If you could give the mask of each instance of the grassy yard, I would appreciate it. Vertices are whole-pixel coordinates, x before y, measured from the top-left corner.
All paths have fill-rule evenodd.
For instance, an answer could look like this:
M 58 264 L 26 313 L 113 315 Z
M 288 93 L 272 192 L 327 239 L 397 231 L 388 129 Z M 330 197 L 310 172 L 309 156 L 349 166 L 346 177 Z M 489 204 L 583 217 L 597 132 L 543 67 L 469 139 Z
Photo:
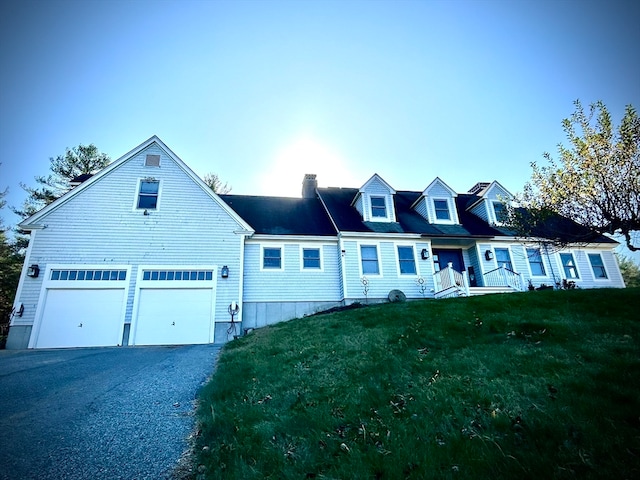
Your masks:
M 603 290 L 547 291 L 446 300 L 430 300 L 374 306 L 291 321 L 259 330 L 224 347 L 213 380 L 203 389 L 198 413 L 201 429 L 198 446 L 200 478 L 223 479 L 398 479 L 451 478 L 455 479 L 570 478 L 640 478 L 640 289 Z

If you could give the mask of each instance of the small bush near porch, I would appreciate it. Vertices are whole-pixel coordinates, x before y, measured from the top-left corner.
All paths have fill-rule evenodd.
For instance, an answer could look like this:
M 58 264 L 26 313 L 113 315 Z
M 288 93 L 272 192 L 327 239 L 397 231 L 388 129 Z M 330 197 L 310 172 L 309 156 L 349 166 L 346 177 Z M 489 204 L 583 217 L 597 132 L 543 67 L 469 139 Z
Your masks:
M 450 478 L 454 479 L 569 478 L 637 478 L 640 473 L 640 321 L 636 310 L 640 302 L 640 289 L 541 291 L 437 301 L 433 300 L 376 306 L 297 320 L 261 329 L 225 347 L 212 381 L 202 390 L 198 415 L 202 428 L 197 447 L 199 472 L 193 478 L 260 479 L 348 478 L 359 479 Z

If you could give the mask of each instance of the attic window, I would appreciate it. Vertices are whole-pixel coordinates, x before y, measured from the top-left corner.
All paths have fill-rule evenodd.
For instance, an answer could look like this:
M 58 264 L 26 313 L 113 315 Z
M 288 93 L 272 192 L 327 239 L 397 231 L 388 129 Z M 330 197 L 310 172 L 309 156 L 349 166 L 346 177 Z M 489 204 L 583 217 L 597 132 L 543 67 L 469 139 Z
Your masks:
M 145 165 L 147 167 L 159 167 L 160 165 L 160 155 L 154 155 L 148 154 L 147 156 L 146 154 Z
M 387 218 L 386 208 L 385 197 L 371 197 L 371 205 L 372 217 L 381 218 Z
M 155 180 L 141 180 L 140 183 L 137 207 L 139 209 L 156 209 L 157 207 L 159 187 L 159 181 Z
M 437 220 L 451 220 L 451 217 L 449 209 L 448 201 L 444 199 L 434 199 L 434 205 L 435 215 Z

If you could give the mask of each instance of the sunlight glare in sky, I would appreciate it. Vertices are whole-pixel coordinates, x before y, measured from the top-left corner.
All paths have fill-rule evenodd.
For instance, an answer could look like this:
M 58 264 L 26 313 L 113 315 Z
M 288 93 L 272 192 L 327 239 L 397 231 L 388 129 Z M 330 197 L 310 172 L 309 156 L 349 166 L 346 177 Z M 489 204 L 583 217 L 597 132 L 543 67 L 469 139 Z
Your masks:
M 343 186 L 358 187 L 365 183 L 367 179 L 358 179 L 354 178 L 346 161 L 341 155 L 326 144 L 310 135 L 306 134 L 297 138 L 277 152 L 267 171 L 262 176 L 263 180 L 260 186 L 261 194 L 278 196 L 301 197 L 302 181 L 305 174 L 317 174 L 318 183 L 320 187 L 335 186 Z

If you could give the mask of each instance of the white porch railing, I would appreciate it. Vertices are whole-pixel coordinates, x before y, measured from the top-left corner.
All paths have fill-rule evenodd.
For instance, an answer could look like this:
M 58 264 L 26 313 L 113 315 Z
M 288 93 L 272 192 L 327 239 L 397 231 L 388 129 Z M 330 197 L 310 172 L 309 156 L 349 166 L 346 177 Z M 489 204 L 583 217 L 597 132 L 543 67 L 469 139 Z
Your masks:
M 435 296 L 436 298 L 440 298 L 452 296 L 469 296 L 469 284 L 466 271 L 461 273 L 453 269 L 452 263 L 448 263 L 447 267 L 439 271 L 434 274 Z
M 523 281 L 523 279 L 521 275 L 509 269 L 503 263 L 503 265 L 484 274 L 483 279 L 484 286 L 489 287 L 509 287 L 518 291 L 524 291 L 525 287 Z

